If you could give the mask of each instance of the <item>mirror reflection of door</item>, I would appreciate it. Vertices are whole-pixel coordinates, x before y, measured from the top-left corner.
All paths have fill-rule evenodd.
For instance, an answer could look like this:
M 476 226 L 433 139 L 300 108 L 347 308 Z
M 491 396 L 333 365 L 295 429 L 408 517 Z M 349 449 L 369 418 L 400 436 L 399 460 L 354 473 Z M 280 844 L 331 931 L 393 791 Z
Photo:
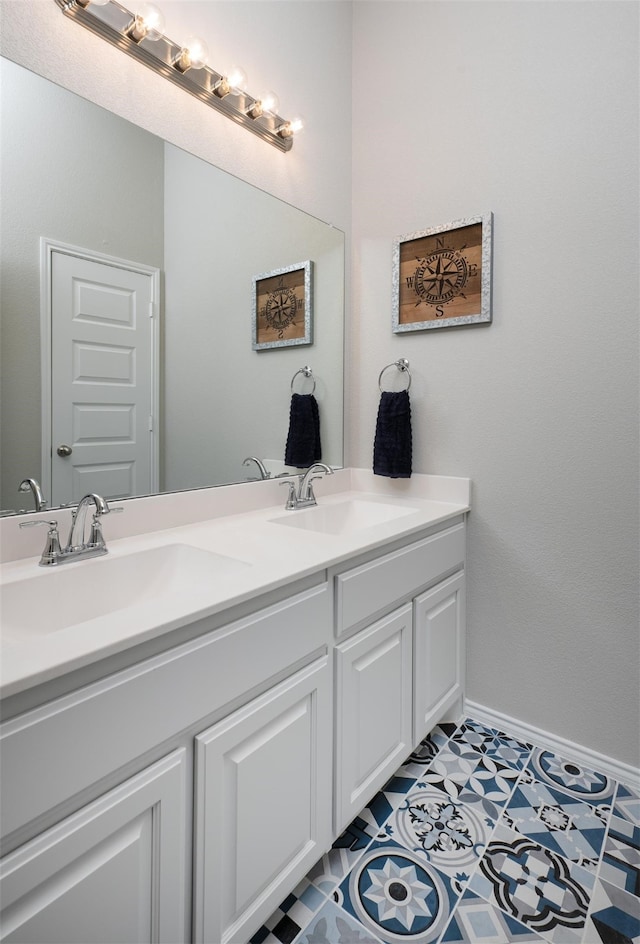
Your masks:
M 43 456 L 51 456 L 49 495 L 52 506 L 78 500 L 87 492 L 97 492 L 109 500 L 158 491 L 158 460 L 157 293 L 159 270 L 54 244 L 45 240 L 45 265 L 48 269 L 51 379 L 49 407 L 43 410 Z

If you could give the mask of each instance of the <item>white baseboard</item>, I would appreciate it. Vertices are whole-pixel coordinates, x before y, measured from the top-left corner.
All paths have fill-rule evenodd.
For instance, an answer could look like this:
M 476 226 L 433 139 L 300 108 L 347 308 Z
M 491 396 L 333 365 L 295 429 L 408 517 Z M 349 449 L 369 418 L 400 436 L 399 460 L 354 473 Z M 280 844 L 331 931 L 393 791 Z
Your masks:
M 632 766 L 580 745 L 576 744 L 550 732 L 544 731 L 529 724 L 469 700 L 465 698 L 465 715 L 479 722 L 513 735 L 535 746 L 546 748 L 569 760 L 573 760 L 596 771 L 600 772 L 640 790 L 640 770 Z

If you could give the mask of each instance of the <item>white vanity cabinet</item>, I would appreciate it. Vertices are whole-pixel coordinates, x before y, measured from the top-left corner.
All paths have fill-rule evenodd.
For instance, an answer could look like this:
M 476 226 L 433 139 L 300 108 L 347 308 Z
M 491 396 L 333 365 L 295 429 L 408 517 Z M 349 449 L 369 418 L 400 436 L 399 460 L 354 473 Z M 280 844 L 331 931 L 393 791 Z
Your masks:
M 463 695 L 465 523 L 460 522 L 382 555 L 371 556 L 360 565 L 335 573 L 335 631 L 338 641 L 334 651 L 336 671 L 336 771 L 334 790 L 334 829 L 337 835 L 375 794 L 437 722 L 441 720 Z
M 3 858 L 0 862 L 0 940 L 36 944 L 131 944 L 193 941 L 199 944 L 245 944 L 437 722 L 462 706 L 464 660 L 465 507 L 396 538 L 364 537 L 345 555 L 334 546 L 307 571 L 201 619 L 181 626 L 135 650 L 127 650 L 5 701 L 0 734 L 0 820 Z
M 224 623 L 185 642 L 0 724 L 3 840 L 10 849 L 0 862 L 0 940 L 36 944 L 176 942 L 192 940 L 192 918 L 198 939 L 209 944 L 247 940 L 331 843 L 332 765 L 333 735 L 330 594 L 322 573 L 308 587 L 240 619 Z
M 196 763 L 194 940 L 205 944 L 246 941 L 331 844 L 332 731 L 330 660 L 325 656 L 196 737 Z
M 186 752 L 178 749 L 4 858 L 0 866 L 3 940 L 28 944 L 43 942 L 50 944 L 130 944 L 141 941 L 176 942 L 184 936 L 186 905 Z

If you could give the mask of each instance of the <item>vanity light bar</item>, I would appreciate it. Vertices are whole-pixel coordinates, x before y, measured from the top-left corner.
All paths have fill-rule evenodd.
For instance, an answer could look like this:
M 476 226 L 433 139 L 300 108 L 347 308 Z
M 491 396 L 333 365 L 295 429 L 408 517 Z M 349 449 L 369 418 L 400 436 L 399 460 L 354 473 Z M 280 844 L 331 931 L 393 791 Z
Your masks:
M 241 90 L 233 89 L 226 92 L 228 84 L 226 77 L 205 65 L 199 68 L 185 68 L 184 47 L 163 36 L 152 39 L 144 35 L 138 40 L 139 34 L 133 26 L 137 16 L 116 0 L 54 0 L 63 13 L 178 86 L 246 128 L 264 140 L 285 152 L 291 149 L 297 124 L 263 108 L 260 100 Z

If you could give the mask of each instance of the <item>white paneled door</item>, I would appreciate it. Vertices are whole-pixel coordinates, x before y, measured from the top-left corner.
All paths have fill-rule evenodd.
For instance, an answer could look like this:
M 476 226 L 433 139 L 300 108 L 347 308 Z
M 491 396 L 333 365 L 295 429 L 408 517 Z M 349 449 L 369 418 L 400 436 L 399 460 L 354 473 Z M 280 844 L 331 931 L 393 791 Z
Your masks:
M 157 429 L 158 425 L 157 302 L 158 270 L 48 243 L 45 265 L 49 281 L 50 405 L 43 409 L 43 449 L 47 449 L 47 425 L 50 421 L 51 484 L 48 490 L 52 506 L 80 499 L 85 493 L 96 492 L 111 500 L 158 491 Z

